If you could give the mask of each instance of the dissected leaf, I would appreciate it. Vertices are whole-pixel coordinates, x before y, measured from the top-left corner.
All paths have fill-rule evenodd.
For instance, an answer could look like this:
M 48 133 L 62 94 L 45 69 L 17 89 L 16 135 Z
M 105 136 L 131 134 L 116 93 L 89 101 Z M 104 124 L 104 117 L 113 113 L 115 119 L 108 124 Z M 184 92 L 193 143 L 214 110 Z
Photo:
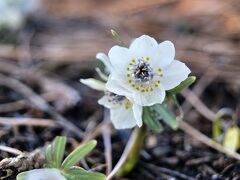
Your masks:
M 189 86 L 193 83 L 195 82 L 196 78 L 195 76 L 189 76 L 187 79 L 182 82 L 176 87 L 172 89 L 167 91 L 167 94 L 176 94 L 180 92 L 185 88 Z
M 163 131 L 163 128 L 160 122 L 158 121 L 160 120 L 152 116 L 149 108 L 148 107 L 144 107 L 143 112 L 143 119 L 144 123 L 148 126 L 149 130 L 150 128 L 153 132 L 158 133 L 159 133 Z
M 58 136 L 54 139 L 53 143 L 52 148 L 53 146 L 52 150 L 53 150 L 52 154 L 53 152 L 53 159 L 55 163 L 56 167 L 54 168 L 59 168 L 61 165 L 63 158 L 65 150 L 65 149 L 67 138 L 63 136 Z
M 69 154 L 63 162 L 61 167 L 64 169 L 67 169 L 73 166 L 81 160 L 79 159 L 81 159 L 85 156 L 91 151 L 93 150 L 97 143 L 96 140 L 92 140 L 87 143 L 81 145 L 73 151 L 73 152 Z
M 227 130 L 224 137 L 223 146 L 228 149 L 232 151 L 236 151 L 240 146 L 240 130 L 237 126 L 233 126 L 235 127 L 232 127 L 228 129 Z
M 153 109 L 161 115 L 161 117 L 165 123 L 171 127 L 172 129 L 176 130 L 178 128 L 178 124 L 179 125 L 177 120 L 174 114 L 169 110 L 167 108 L 164 104 L 154 104 L 156 105 L 152 106 Z
M 103 174 L 95 172 L 90 172 L 83 169 L 79 167 L 75 167 L 68 169 L 63 172 L 63 175 L 69 180 L 74 180 L 78 179 L 83 180 L 105 180 L 106 178 L 107 177 Z

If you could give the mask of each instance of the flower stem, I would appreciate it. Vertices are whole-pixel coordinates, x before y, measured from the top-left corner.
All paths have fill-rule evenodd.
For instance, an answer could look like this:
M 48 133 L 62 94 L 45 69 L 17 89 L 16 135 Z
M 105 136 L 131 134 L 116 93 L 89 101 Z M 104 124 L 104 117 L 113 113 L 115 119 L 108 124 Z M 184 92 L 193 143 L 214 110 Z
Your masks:
M 124 163 L 122 165 L 118 171 L 116 175 L 118 177 L 122 177 L 131 172 L 137 163 L 139 158 L 140 152 L 142 148 L 147 129 L 145 125 L 144 125 L 140 128 L 136 127 L 132 134 L 126 147 L 124 151 L 124 154 L 126 150 L 127 151 Z

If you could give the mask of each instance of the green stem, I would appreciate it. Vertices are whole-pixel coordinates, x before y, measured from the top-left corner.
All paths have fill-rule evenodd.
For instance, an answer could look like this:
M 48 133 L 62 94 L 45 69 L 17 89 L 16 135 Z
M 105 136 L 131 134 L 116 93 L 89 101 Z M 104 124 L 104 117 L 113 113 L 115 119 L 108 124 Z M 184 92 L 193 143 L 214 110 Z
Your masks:
M 138 161 L 141 149 L 142 149 L 144 140 L 146 133 L 147 128 L 146 127 L 144 124 L 141 128 L 136 127 L 132 134 L 126 147 L 123 154 L 125 154 L 125 160 L 122 165 L 117 172 L 116 176 L 118 177 L 122 177 L 131 172 L 133 168 L 134 168 Z

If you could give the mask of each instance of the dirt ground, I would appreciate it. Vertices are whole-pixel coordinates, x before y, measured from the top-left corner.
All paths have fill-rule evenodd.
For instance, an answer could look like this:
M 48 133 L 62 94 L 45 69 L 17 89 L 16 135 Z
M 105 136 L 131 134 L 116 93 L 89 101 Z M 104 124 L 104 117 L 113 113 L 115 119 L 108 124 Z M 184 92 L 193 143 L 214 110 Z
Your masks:
M 41 149 L 57 135 L 64 135 L 68 137 L 67 149 L 69 152 L 82 141 L 87 139 L 96 138 L 98 142 L 97 148 L 79 165 L 87 169 L 93 168 L 104 173 L 110 169 L 105 152 L 110 149 L 105 142 L 111 139 L 111 146 L 113 167 L 117 162 L 123 151 L 131 130 L 115 131 L 104 115 L 105 111 L 96 101 L 103 95 L 79 83 L 79 79 L 92 77 L 99 78 L 94 69 L 97 64 L 95 57 L 97 52 L 107 52 L 117 42 L 111 37 L 110 29 L 116 29 L 127 44 L 134 38 L 142 34 L 148 34 L 160 41 L 169 39 L 176 44 L 176 57 L 187 64 L 197 78 L 196 83 L 188 89 L 184 90 L 178 97 L 185 114 L 184 120 L 197 130 L 211 139 L 212 135 L 212 122 L 218 111 L 224 108 L 231 109 L 236 118 L 226 120 L 226 124 L 239 123 L 240 111 L 240 50 L 240 4 L 238 0 L 221 1 L 215 0 L 183 0 L 113 1 L 105 0 L 101 1 L 55 0 L 49 1 L 43 0 L 41 9 L 27 19 L 26 25 L 17 32 L 5 31 L 0 31 L 0 146 L 15 148 L 13 152 L 0 150 L 0 160 L 10 157 L 15 157 L 22 152 L 28 152 L 32 154 Z M 145 148 L 142 150 L 140 160 L 134 170 L 123 179 L 185 179 L 189 180 L 198 179 L 210 179 L 214 180 L 229 179 L 240 180 L 240 162 L 205 145 L 182 129 L 174 131 L 166 126 L 164 132 L 159 134 L 148 133 L 145 143 Z M 25 164 L 22 158 L 18 163 L 6 164 L 0 163 L 0 179 L 15 179 L 17 172 L 43 166 L 38 159 L 41 155 L 37 154 L 30 164 Z

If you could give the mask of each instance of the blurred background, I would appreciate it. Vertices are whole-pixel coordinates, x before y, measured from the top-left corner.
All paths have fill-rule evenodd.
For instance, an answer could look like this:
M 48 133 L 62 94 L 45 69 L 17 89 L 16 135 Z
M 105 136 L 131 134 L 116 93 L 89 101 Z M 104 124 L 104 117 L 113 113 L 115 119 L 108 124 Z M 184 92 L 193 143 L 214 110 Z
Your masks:
M 170 40 L 176 45 L 176 58 L 186 63 L 197 77 L 197 81 L 191 88 L 186 90 L 178 97 L 185 113 L 185 120 L 210 138 L 214 138 L 212 128 L 217 113 L 227 117 L 221 118 L 220 135 L 224 135 L 229 128 L 239 124 L 240 108 L 240 4 L 238 0 L 221 1 L 217 0 L 118 0 L 114 1 L 103 0 L 0 0 L 0 144 L 6 146 L 30 152 L 50 141 L 57 135 L 65 135 L 72 137 L 71 146 L 92 135 L 91 133 L 103 122 L 103 109 L 97 104 L 97 100 L 102 94 L 80 84 L 79 78 L 98 77 L 94 70 L 97 63 L 95 59 L 96 53 L 101 52 L 107 53 L 110 48 L 117 43 L 111 36 L 110 29 L 116 30 L 128 45 L 132 39 L 144 34 L 152 36 L 159 41 Z M 201 144 L 180 130 L 175 132 L 167 128 L 162 134 L 156 135 L 151 134 L 147 139 L 146 151 L 143 152 L 140 163 L 133 173 L 129 174 L 129 179 L 142 179 L 140 177 L 166 179 L 170 178 L 183 179 L 194 178 L 203 179 L 240 178 L 240 166 L 236 161 Z M 114 132 L 110 134 L 112 138 L 113 161 L 115 164 L 121 154 L 129 132 Z M 98 149 L 95 153 L 98 157 L 86 161 L 91 165 L 104 164 L 104 143 L 100 134 Z M 66 119 L 82 131 L 82 136 L 72 133 L 69 129 L 74 128 L 70 125 L 67 130 L 62 127 Z M 0 160 L 17 155 L 0 150 Z M 55 123 L 56 119 L 60 121 L 60 127 Z M 62 122 L 58 115 L 65 118 Z M 0 164 L 0 171 L 4 169 Z M 105 172 L 104 168 L 99 170 Z

